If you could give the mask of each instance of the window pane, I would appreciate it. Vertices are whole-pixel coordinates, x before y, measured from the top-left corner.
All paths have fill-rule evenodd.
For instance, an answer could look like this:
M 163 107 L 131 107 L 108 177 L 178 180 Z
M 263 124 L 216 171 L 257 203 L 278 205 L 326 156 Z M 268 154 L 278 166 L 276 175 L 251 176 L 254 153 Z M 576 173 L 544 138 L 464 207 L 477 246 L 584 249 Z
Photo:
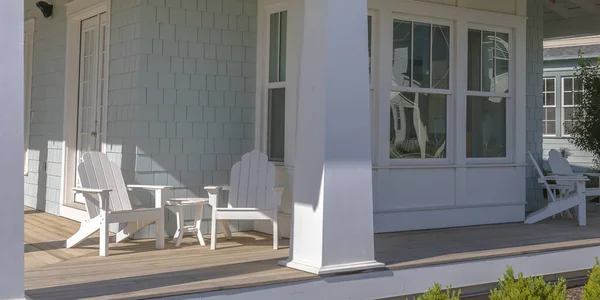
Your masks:
M 556 128 L 555 121 L 544 121 L 543 125 L 544 135 L 555 135 L 556 133 Z
M 571 78 L 565 78 L 563 82 L 564 82 L 564 88 L 563 86 L 564 91 L 573 91 L 573 79 Z
M 267 154 L 272 161 L 284 161 L 284 153 L 285 119 L 285 88 L 281 88 L 277 89 L 269 89 L 268 110 L 268 137 L 267 146 L 268 144 Z
M 390 113 L 391 118 L 390 121 L 390 158 L 394 159 L 413 158 L 446 158 L 446 114 L 446 95 L 424 94 L 395 92 L 391 92 L 390 99 L 391 108 Z
M 487 92 L 494 91 L 493 85 L 494 73 L 494 61 L 495 53 L 494 55 L 495 43 L 495 32 L 483 31 L 482 44 L 482 90 Z
M 563 126 L 564 124 L 564 134 L 567 135 L 571 134 L 571 131 L 573 126 L 573 122 L 571 121 L 564 121 Z
M 367 18 L 368 32 L 368 46 L 369 64 L 369 68 L 370 82 L 371 80 L 371 75 L 372 55 L 372 16 L 368 16 Z
M 481 91 L 481 54 L 482 50 L 481 45 L 481 31 L 477 30 L 469 30 L 468 35 L 468 90 L 475 91 Z
M 573 116 L 574 108 L 572 107 L 566 107 L 568 108 L 564 108 L 564 117 L 563 115 L 564 120 L 573 120 Z
M 546 93 L 545 96 L 545 101 L 544 105 L 552 106 L 555 105 L 555 94 L 553 93 Z
M 413 28 L 413 83 L 416 87 L 425 88 L 430 88 L 430 66 L 431 52 L 430 54 L 431 46 L 431 25 L 420 23 L 414 23 Z
M 400 87 L 410 87 L 411 85 L 410 81 L 412 70 L 411 54 L 412 50 L 412 22 L 394 20 L 393 43 L 393 85 Z
M 506 157 L 506 99 L 493 97 L 481 97 L 469 96 L 467 99 L 467 157 L 472 158 L 481 158 Z
M 555 79 L 548 79 L 546 80 L 545 81 L 545 91 L 547 91 L 551 92 L 555 91 Z
M 279 81 L 281 82 L 286 81 L 286 67 L 287 51 L 286 47 L 287 43 L 287 11 L 280 12 L 280 26 L 279 31 L 280 31 L 279 54 Z
M 509 38 L 508 34 L 502 33 L 496 33 L 495 40 L 495 48 L 494 55 L 495 59 L 494 72 L 494 77 L 492 80 L 493 84 L 492 84 L 491 92 L 506 93 L 509 91 L 509 79 L 508 81 L 509 73 Z
M 574 88 L 576 91 L 580 91 L 583 90 L 583 86 L 581 80 L 577 78 L 575 78 L 574 81 Z
M 563 96 L 563 104 L 566 105 L 573 105 L 573 93 L 571 92 L 565 92 Z
M 579 105 L 581 104 L 582 96 L 583 98 L 583 93 L 581 92 L 574 92 L 574 103 L 575 105 Z
M 432 50 L 432 63 L 433 61 L 432 70 L 432 87 L 439 89 L 449 89 L 450 56 L 450 47 L 449 43 L 450 37 L 450 28 L 446 26 L 433 25 Z
M 269 59 L 269 82 L 277 82 L 279 76 L 278 72 L 279 68 L 278 64 L 279 60 L 280 32 L 279 33 L 280 17 L 280 13 L 275 13 L 270 15 L 270 20 Z

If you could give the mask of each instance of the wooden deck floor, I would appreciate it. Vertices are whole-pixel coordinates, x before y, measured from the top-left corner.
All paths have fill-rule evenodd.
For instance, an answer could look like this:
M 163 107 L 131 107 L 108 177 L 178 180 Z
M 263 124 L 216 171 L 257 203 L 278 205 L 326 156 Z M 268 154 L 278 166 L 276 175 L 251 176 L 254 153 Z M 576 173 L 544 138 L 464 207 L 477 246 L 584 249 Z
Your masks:
M 282 240 L 280 250 L 272 250 L 271 237 L 256 233 L 236 233 L 231 241 L 220 240 L 216 252 L 197 245 L 194 237 L 187 237 L 180 248 L 174 249 L 172 243 L 167 243 L 166 250 L 154 250 L 154 240 L 131 241 L 119 244 L 111 244 L 110 257 L 98 257 L 97 238 L 91 239 L 77 249 L 63 249 L 64 240 L 77 230 L 78 223 L 37 211 L 25 208 L 25 275 L 26 295 L 32 299 L 138 299 L 195 293 L 313 279 L 319 278 L 310 274 L 278 266 L 277 261 L 288 257 L 288 240 Z M 534 225 L 510 224 L 384 234 L 375 235 L 376 260 L 386 263 L 388 269 L 398 269 L 468 260 L 490 258 L 600 245 L 600 209 L 590 203 L 588 215 L 588 227 L 578 227 L 576 220 L 561 219 L 551 220 Z

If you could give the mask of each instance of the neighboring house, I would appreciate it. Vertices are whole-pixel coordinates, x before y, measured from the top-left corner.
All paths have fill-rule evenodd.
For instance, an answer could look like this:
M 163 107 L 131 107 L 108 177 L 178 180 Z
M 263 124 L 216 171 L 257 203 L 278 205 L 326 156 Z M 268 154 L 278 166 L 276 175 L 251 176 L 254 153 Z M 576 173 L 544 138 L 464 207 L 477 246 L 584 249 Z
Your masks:
M 126 181 L 137 184 L 173 185 L 175 197 L 206 196 L 203 186 L 227 184 L 230 167 L 246 152 L 258 148 L 277 164 L 279 184 L 285 187 L 280 219 L 282 234 L 293 237 L 287 266 L 318 274 L 343 272 L 382 267 L 374 258 L 374 233 L 379 233 L 525 221 L 526 213 L 544 207 L 545 201 L 527 154 L 529 150 L 540 163 L 543 155 L 543 128 L 549 131 L 552 124 L 542 122 L 543 38 L 579 35 L 594 27 L 576 25 L 597 5 L 565 7 L 567 0 L 552 4 L 547 0 L 175 0 L 53 0 L 54 10 L 51 18 L 44 18 L 33 0 L 26 0 L 25 103 L 25 205 L 74 220 L 84 220 L 84 207 L 70 189 L 77 184 L 75 167 L 84 150 L 105 151 L 121 168 Z M 468 285 L 493 282 L 500 274 L 467 272 Z M 559 264 L 528 266 L 527 272 L 537 274 L 571 270 Z M 264 223 L 235 222 L 236 230 L 270 231 Z M 22 219 L 12 220 L 9 211 L 0 215 L 7 225 L 21 226 Z M 150 194 L 134 194 L 135 205 L 152 202 Z M 174 231 L 174 216 L 169 214 L 169 234 Z M 544 17 L 552 14 L 561 16 L 545 24 Z M 152 237 L 151 229 L 140 233 L 138 237 Z
M 591 153 L 580 150 L 568 141 L 570 125 L 575 121 L 569 116 L 576 107 L 578 99 L 582 96 L 583 88 L 579 80 L 575 79 L 575 71 L 578 65 L 580 53 L 582 57 L 595 62 L 600 55 L 600 35 L 561 39 L 553 39 L 544 41 L 544 80 L 543 91 L 544 97 L 543 130 L 544 139 L 543 146 L 545 160 L 548 156 L 548 151 L 552 149 L 568 149 L 571 154 L 568 159 L 571 164 L 577 171 L 584 172 L 593 166 L 593 157 Z

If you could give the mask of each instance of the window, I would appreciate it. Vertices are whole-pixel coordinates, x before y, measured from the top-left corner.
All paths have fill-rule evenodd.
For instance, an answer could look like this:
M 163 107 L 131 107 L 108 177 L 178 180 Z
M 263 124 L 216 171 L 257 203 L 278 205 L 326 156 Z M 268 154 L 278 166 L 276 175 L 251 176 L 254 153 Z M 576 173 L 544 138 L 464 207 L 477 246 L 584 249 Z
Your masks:
M 580 103 L 583 93 L 583 87 L 581 81 L 576 78 L 572 77 L 563 77 L 562 80 L 562 115 L 563 119 L 562 126 L 562 135 L 569 135 L 573 125 L 573 118 L 572 116 L 576 108 L 575 107 Z
M 268 69 L 267 98 L 267 154 L 271 161 L 284 162 L 285 128 L 285 103 L 286 85 L 287 19 L 287 11 L 270 14 L 269 21 L 269 46 Z
M 24 174 L 27 174 L 28 170 L 29 146 L 30 118 L 31 110 L 31 95 L 32 81 L 33 59 L 33 51 L 35 20 L 31 19 L 25 22 L 24 47 L 24 80 L 25 78 L 24 87 L 24 158 Z
M 393 39 L 392 88 L 390 94 L 390 159 L 441 159 L 447 157 L 447 138 L 448 100 L 452 95 L 450 87 L 450 27 L 441 25 L 400 20 L 393 20 Z
M 556 135 L 556 78 L 544 78 L 543 95 L 543 99 L 544 103 L 543 108 L 543 135 L 551 136 Z
M 509 86 L 509 43 L 509 35 L 505 33 L 473 29 L 469 29 L 468 36 L 467 121 L 467 158 L 502 158 L 507 156 L 507 101 L 510 101 Z

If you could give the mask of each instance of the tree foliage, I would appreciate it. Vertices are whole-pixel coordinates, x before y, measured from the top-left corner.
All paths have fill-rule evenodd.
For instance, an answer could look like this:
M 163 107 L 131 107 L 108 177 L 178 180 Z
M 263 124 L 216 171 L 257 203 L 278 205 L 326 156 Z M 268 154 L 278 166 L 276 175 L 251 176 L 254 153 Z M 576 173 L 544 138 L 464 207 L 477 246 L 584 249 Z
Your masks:
M 584 90 L 581 98 L 576 100 L 577 109 L 574 110 L 572 118 L 574 120 L 569 141 L 581 150 L 589 152 L 594 155 L 594 164 L 596 167 L 600 166 L 600 65 L 580 56 L 579 65 L 576 72 L 576 77 L 582 84 Z

